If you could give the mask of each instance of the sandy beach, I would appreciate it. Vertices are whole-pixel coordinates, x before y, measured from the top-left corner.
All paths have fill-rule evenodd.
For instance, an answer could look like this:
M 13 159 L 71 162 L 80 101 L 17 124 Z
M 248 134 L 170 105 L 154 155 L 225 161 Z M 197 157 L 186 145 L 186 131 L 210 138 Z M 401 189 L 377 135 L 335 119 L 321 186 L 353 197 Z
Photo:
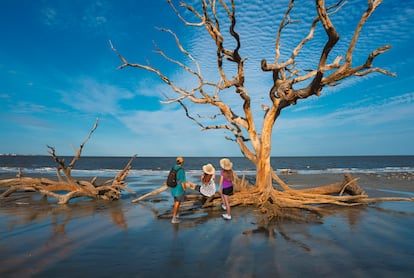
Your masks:
M 12 195 L 9 201 L 0 203 L 0 277 L 204 277 L 410 277 L 414 274 L 414 202 L 391 202 L 348 208 L 336 208 L 333 214 L 324 218 L 322 223 L 296 223 L 284 221 L 275 225 L 271 234 L 256 225 L 256 212 L 253 208 L 233 207 L 233 220 L 227 222 L 220 217 L 222 212 L 218 207 L 206 213 L 180 216 L 181 224 L 172 225 L 169 219 L 157 218 L 158 214 L 168 212 L 172 205 L 172 199 L 168 191 L 138 203 L 130 202 L 135 198 L 157 188 L 164 177 L 142 177 L 138 183 L 131 179 L 129 187 L 136 191 L 137 195 L 125 194 L 121 200 L 114 202 L 80 200 L 66 205 L 57 205 L 54 199 L 42 199 L 36 194 L 24 193 Z M 354 174 L 360 179 L 359 183 L 371 197 L 386 196 L 414 197 L 414 173 L 389 173 L 385 174 Z M 283 179 L 294 187 L 313 186 L 342 181 L 342 174 L 319 174 L 315 175 L 282 175 Z

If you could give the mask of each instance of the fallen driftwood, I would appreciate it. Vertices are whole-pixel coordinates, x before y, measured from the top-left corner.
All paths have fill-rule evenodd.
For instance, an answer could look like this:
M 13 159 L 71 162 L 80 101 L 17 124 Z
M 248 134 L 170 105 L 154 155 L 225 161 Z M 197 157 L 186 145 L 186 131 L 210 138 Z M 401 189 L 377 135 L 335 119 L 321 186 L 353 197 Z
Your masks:
M 38 178 L 24 177 L 20 170 L 16 178 L 10 179 L 0 180 L 0 188 L 8 188 L 0 196 L 0 200 L 6 198 L 10 195 L 16 192 L 27 191 L 39 192 L 45 196 L 49 196 L 57 199 L 59 204 L 66 204 L 72 199 L 80 197 L 85 197 L 93 199 L 116 200 L 120 198 L 122 189 L 135 195 L 135 193 L 127 188 L 125 180 L 129 173 L 133 161 L 136 155 L 131 158 L 123 170 L 122 170 L 112 179 L 99 183 L 97 177 L 92 178 L 90 181 L 86 180 L 79 180 L 73 177 L 71 173 L 76 163 L 80 158 L 84 146 L 98 126 L 98 119 L 94 126 L 84 141 L 80 146 L 69 165 L 66 165 L 64 159 L 57 156 L 53 147 L 48 146 L 49 152 L 53 159 L 58 165 L 56 168 L 57 180 L 58 181 L 44 178 Z
M 170 188 L 165 184 L 164 183 L 161 187 L 153 191 L 143 195 L 131 201 L 134 203 L 138 202 L 148 197 L 156 195 Z
M 186 201 L 181 202 L 180 207 L 180 216 L 189 215 L 201 214 L 207 211 L 207 208 L 211 208 L 214 204 L 211 200 L 218 199 L 222 200 L 220 194 L 218 193 L 208 198 L 203 197 L 201 194 L 190 194 L 186 193 Z M 169 189 L 171 189 L 164 183 L 162 186 L 133 200 L 132 201 L 133 203 L 137 203 L 145 199 L 159 194 Z M 170 218 L 172 215 L 172 211 L 168 210 L 162 213 L 156 212 L 156 216 L 159 218 Z M 195 191 L 196 184 L 191 182 L 187 182 L 187 187 Z M 221 208 L 216 209 L 222 209 Z

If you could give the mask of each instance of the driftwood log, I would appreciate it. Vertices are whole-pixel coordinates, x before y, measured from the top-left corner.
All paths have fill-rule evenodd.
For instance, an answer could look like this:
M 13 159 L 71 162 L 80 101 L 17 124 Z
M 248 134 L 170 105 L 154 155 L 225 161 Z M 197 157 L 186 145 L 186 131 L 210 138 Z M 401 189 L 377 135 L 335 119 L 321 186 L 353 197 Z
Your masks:
M 98 177 L 95 177 L 90 180 L 79 180 L 73 177 L 71 173 L 76 163 L 80 159 L 84 144 L 88 141 L 98 125 L 98 119 L 94 126 L 76 153 L 69 165 L 66 165 L 64 160 L 57 156 L 53 147 L 48 146 L 50 155 L 58 165 L 56 168 L 57 180 L 42 178 L 24 177 L 20 170 L 16 178 L 0 180 L 0 188 L 7 188 L 0 196 L 0 200 L 4 199 L 16 192 L 29 191 L 38 192 L 46 196 L 52 197 L 58 200 L 58 204 L 66 204 L 72 199 L 80 197 L 85 197 L 93 199 L 116 200 L 120 198 L 122 189 L 135 195 L 135 193 L 127 188 L 125 180 L 129 173 L 132 163 L 136 156 L 133 156 L 122 170 L 112 179 L 106 180 L 102 182 L 98 182 Z

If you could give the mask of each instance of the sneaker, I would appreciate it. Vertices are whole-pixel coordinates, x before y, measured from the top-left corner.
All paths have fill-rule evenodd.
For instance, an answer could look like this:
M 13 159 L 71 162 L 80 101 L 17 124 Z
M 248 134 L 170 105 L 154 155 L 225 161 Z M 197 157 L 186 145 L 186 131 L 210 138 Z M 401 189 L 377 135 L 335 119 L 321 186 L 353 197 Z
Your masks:
M 223 203 L 221 206 L 223 210 L 226 210 L 226 207 Z
M 180 223 L 180 221 L 177 217 L 173 217 L 171 221 L 171 223 L 176 224 Z
M 231 215 L 226 214 L 222 214 L 222 217 L 227 220 L 231 220 L 232 219 Z

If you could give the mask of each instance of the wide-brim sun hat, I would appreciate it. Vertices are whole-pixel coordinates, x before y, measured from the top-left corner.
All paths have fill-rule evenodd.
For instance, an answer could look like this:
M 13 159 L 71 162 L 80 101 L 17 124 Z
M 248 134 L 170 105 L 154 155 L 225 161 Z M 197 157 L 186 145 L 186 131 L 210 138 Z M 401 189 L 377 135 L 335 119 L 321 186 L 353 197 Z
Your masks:
M 215 173 L 215 169 L 212 164 L 208 163 L 210 164 L 203 165 L 202 170 L 203 168 L 203 172 L 210 175 L 214 175 Z
M 220 165 L 222 169 L 227 170 L 231 170 L 233 165 L 233 164 L 228 158 L 224 158 L 220 160 Z

